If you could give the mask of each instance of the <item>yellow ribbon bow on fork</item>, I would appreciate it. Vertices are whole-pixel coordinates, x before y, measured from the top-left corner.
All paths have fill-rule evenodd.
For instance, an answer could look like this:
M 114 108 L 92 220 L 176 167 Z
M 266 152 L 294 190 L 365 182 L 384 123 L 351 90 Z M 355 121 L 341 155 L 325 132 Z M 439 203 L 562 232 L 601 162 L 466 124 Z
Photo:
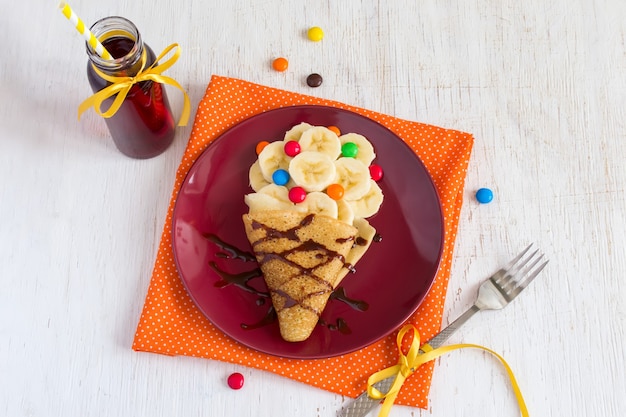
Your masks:
M 120 77 L 107 75 L 94 66 L 93 68 L 97 75 L 111 84 L 88 98 L 79 105 L 78 118 L 89 108 L 93 107 L 97 114 L 105 118 L 110 118 L 118 111 L 131 88 L 135 84 L 144 81 L 153 81 L 158 83 L 171 85 L 179 89 L 184 94 L 184 104 L 183 109 L 177 126 L 186 126 L 190 115 L 190 100 L 185 90 L 177 81 L 170 77 L 161 75 L 164 71 L 171 67 L 178 59 L 181 53 L 180 48 L 178 44 L 172 44 L 165 49 L 156 59 L 154 63 L 146 68 L 147 58 L 146 50 L 142 51 L 140 71 L 133 77 L 122 76 Z M 116 96 L 112 104 L 106 112 L 102 112 L 101 107 L 104 101 L 115 95 Z M 176 49 L 173 56 L 161 64 L 156 64 L 161 60 L 174 48 Z
M 528 417 L 528 411 L 520 389 L 513 374 L 512 370 L 503 357 L 490 349 L 479 345 L 469 344 L 459 344 L 444 346 L 434 349 L 427 343 L 420 347 L 420 339 L 418 330 L 412 325 L 408 323 L 398 333 L 396 340 L 399 353 L 399 359 L 398 364 L 372 374 L 368 379 L 367 393 L 371 398 L 380 400 L 384 399 L 379 417 L 386 417 L 390 410 L 405 380 L 422 365 L 448 352 L 463 348 L 476 348 L 486 351 L 497 357 L 505 368 L 510 379 L 521 413 L 522 417 Z M 382 380 L 396 376 L 387 393 L 383 393 L 373 386 Z M 405 336 L 409 331 L 413 332 L 408 351 L 405 356 L 403 352 L 402 345 Z

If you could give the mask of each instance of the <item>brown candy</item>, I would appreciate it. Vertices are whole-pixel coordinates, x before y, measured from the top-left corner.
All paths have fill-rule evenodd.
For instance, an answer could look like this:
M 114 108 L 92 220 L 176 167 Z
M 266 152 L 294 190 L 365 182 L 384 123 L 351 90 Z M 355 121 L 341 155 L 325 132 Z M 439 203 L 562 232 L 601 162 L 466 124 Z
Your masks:
M 306 81 L 308 86 L 313 87 L 318 87 L 322 84 L 323 80 L 322 76 L 316 73 L 312 73 L 307 77 Z

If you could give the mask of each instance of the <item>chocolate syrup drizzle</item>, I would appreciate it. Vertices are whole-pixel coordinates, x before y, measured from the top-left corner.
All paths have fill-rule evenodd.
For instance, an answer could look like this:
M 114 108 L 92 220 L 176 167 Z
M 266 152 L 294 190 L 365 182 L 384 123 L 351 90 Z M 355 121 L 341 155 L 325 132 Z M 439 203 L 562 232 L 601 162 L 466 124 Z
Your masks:
M 305 302 L 309 299 L 329 294 L 334 290 L 333 286 L 322 277 L 316 274 L 315 270 L 338 260 L 344 265 L 346 264 L 344 256 L 320 243 L 310 239 L 301 241 L 297 233 L 301 228 L 310 225 L 314 219 L 314 214 L 309 214 L 297 225 L 284 231 L 273 228 L 256 221 L 252 221 L 252 228 L 256 230 L 261 229 L 265 232 L 265 236 L 252 243 L 253 250 L 260 265 L 273 260 L 278 260 L 290 266 L 297 272 L 290 277 L 287 282 L 301 276 L 305 276 L 319 284 L 322 289 L 312 293 L 301 299 L 295 299 L 284 291 L 273 289 L 272 292 L 284 298 L 285 302 L 283 308 L 288 308 L 298 305 L 302 308 L 310 311 L 320 317 L 321 311 L 312 307 Z M 279 253 L 267 252 L 258 249 L 259 245 L 274 239 L 287 239 L 301 244 Z M 321 262 L 310 269 L 289 260 L 289 256 L 303 252 L 318 252 L 316 256 Z M 355 240 L 352 235 L 345 238 L 338 238 L 336 242 L 342 244 Z
M 269 293 L 256 289 L 249 284 L 249 281 L 254 278 L 262 276 L 261 268 L 256 268 L 250 271 L 246 271 L 235 274 L 228 273 L 220 269 L 214 261 L 209 262 L 209 266 L 220 276 L 221 280 L 214 284 L 217 288 L 222 288 L 230 285 L 234 285 L 245 291 L 252 293 L 265 298 L 269 297 Z
M 349 327 L 344 319 L 340 318 L 337 319 L 335 324 L 328 323 L 324 321 L 321 317 L 318 323 L 322 326 L 326 327 L 331 331 L 339 331 L 341 334 L 348 335 L 352 333 L 351 329 Z
M 252 253 L 243 251 L 225 242 L 215 235 L 213 234 L 205 234 L 204 237 L 208 240 L 213 243 L 226 253 L 222 252 L 218 252 L 215 257 L 230 259 L 239 259 L 245 262 L 251 262 L 256 261 L 255 257 Z
M 340 254 L 327 248 L 323 245 L 308 239 L 296 247 L 278 254 L 255 251 L 261 263 L 275 258 L 279 258 L 299 271 L 297 275 L 306 275 L 322 285 L 323 289 L 309 297 L 330 293 L 329 300 L 335 300 L 344 303 L 353 309 L 359 311 L 366 311 L 370 306 L 364 301 L 351 299 L 346 294 L 344 288 L 340 287 L 333 289 L 331 285 L 313 273 L 313 268 L 305 268 L 286 259 L 287 255 L 300 251 L 319 251 L 318 258 L 326 258 L 324 265 L 338 258 L 352 274 L 356 271 L 353 265 L 346 263 L 344 257 Z M 221 279 L 215 283 L 215 287 L 222 288 L 232 285 L 258 296 L 256 304 L 262 306 L 270 296 L 269 292 L 259 290 L 253 287 L 249 282 L 255 278 L 262 277 L 262 272 L 259 267 L 236 274 L 226 272 L 219 268 L 215 262 L 211 261 L 209 265 L 218 275 Z M 230 259 L 237 259 L 247 262 L 257 261 L 257 257 L 232 245 L 225 242 L 214 234 L 204 234 L 205 238 L 220 248 L 222 252 L 215 253 L 217 258 Z M 284 238 L 295 241 L 299 241 L 296 231 L 301 227 L 310 224 L 313 220 L 313 214 L 304 218 L 300 225 L 286 231 L 282 231 L 268 227 L 258 222 L 251 223 L 254 229 L 263 228 L 266 232 L 266 236 L 253 244 L 253 248 L 265 241 L 276 238 Z M 277 321 L 277 314 L 272 304 L 260 321 L 251 324 L 241 323 L 241 329 L 254 330 L 271 324 Z M 332 331 L 338 331 L 342 334 L 350 334 L 351 330 L 343 318 L 338 318 L 335 323 L 329 323 L 320 318 L 318 323 Z M 298 304 L 316 313 L 319 317 L 322 313 L 302 304 L 304 300 L 295 300 L 283 291 L 277 290 L 273 291 L 285 299 L 284 309 Z M 336 239 L 340 244 L 354 239 L 354 245 L 366 245 L 367 241 L 362 238 L 349 237 Z M 377 234 L 373 240 L 379 242 L 382 238 Z
M 352 299 L 347 296 L 343 287 L 338 287 L 330 294 L 329 300 L 335 300 L 340 301 L 346 304 L 355 310 L 363 312 L 368 310 L 369 305 L 366 301 Z
M 265 315 L 261 320 L 255 323 L 251 324 L 241 323 L 240 327 L 245 330 L 252 330 L 256 329 L 275 323 L 277 319 L 277 315 L 275 310 L 273 306 L 270 306 Z

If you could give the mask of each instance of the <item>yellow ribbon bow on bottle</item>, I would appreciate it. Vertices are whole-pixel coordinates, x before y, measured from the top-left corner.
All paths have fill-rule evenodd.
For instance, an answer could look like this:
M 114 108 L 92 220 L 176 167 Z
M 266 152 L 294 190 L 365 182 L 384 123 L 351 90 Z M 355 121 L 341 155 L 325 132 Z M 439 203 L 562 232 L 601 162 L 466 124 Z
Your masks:
M 183 109 L 177 126 L 185 126 L 188 121 L 190 113 L 190 100 L 184 88 L 174 79 L 160 74 L 172 66 L 179 58 L 181 51 L 178 44 L 173 44 L 168 47 L 158 56 L 153 64 L 146 68 L 147 56 L 145 49 L 142 53 L 140 71 L 133 77 L 120 76 L 122 77 L 107 75 L 94 66 L 93 68 L 97 75 L 111 84 L 96 93 L 81 103 L 79 107 L 78 116 L 79 120 L 83 112 L 92 107 L 93 107 L 97 114 L 105 118 L 110 118 L 118 111 L 131 88 L 134 84 L 145 81 L 153 81 L 158 83 L 171 85 L 181 90 L 184 96 L 184 104 Z M 112 104 L 106 112 L 102 112 L 101 107 L 104 101 L 115 95 L 116 96 Z M 161 64 L 156 64 L 161 60 L 174 48 L 176 49 L 173 56 Z
M 460 344 L 445 346 L 434 349 L 429 345 L 425 343 L 420 349 L 420 340 L 418 331 L 413 325 L 409 324 L 403 327 L 398 333 L 396 341 L 399 353 L 399 359 L 398 364 L 372 374 L 368 379 L 368 384 L 367 391 L 369 396 L 374 399 L 384 400 L 378 417 L 386 417 L 390 410 L 406 378 L 410 376 L 420 366 L 450 351 L 465 348 L 474 348 L 481 349 L 490 353 L 498 358 L 504 366 L 511 381 L 512 385 L 521 413 L 522 417 L 528 417 L 528 411 L 520 389 L 518 385 L 511 369 L 502 356 L 491 350 L 480 345 L 468 344 Z M 374 384 L 387 378 L 396 376 L 393 383 L 387 393 L 383 393 L 374 387 Z M 409 347 L 408 352 L 405 356 L 402 349 L 402 343 L 405 336 L 409 331 L 413 331 L 412 339 Z

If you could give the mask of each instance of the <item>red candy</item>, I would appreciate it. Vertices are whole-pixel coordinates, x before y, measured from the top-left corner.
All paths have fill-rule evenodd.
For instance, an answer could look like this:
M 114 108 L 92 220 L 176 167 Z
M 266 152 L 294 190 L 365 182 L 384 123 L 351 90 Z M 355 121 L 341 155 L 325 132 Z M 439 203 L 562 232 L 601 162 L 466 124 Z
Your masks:
M 378 165 L 374 164 L 371 164 L 369 168 L 371 178 L 375 181 L 379 181 L 383 176 L 383 172 L 382 168 Z
M 304 201 L 306 197 L 306 191 L 301 187 L 297 186 L 292 188 L 289 191 L 289 197 L 290 201 L 296 204 Z
M 298 142 L 293 140 L 285 143 L 284 147 L 284 151 L 288 156 L 293 157 L 294 157 L 300 153 L 301 149 L 301 148 Z
M 234 390 L 238 390 L 242 388 L 244 384 L 244 376 L 240 373 L 234 373 L 229 376 L 227 381 L 230 388 Z

